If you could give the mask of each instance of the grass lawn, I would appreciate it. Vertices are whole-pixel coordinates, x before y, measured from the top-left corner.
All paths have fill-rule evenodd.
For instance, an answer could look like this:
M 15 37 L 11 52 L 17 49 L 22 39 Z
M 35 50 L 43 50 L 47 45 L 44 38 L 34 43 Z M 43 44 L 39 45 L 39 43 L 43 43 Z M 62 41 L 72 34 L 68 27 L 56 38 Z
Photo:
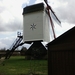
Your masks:
M 47 68 L 47 60 L 25 60 L 25 57 L 22 56 L 12 56 L 10 59 L 7 59 L 2 62 L 2 63 L 0 63 L 0 75 L 33 75 L 33 74 L 31 74 L 32 73 L 36 74 L 36 75 L 47 75 L 48 72 L 47 72 L 48 71 L 48 68 Z M 0 62 L 1 62 L 1 61 Z

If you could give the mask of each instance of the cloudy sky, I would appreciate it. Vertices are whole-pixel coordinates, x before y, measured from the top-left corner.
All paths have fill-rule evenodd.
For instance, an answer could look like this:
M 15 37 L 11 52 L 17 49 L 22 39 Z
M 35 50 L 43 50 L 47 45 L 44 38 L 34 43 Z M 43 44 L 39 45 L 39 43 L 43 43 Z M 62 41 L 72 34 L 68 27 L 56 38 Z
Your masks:
M 20 31 L 22 31 L 23 25 L 23 20 L 22 16 L 23 8 L 30 5 L 37 3 L 43 2 L 43 0 L 0 0 L 0 48 L 5 48 L 3 47 L 8 48 L 9 48 L 14 40 L 15 40 L 17 36 L 17 32 Z M 48 0 L 48 2 L 58 17 L 61 21 L 61 26 L 57 25 L 55 25 L 55 27 L 56 35 L 58 36 L 60 35 L 74 26 L 75 26 L 75 17 L 74 10 L 75 12 L 74 8 L 75 10 L 75 0 Z

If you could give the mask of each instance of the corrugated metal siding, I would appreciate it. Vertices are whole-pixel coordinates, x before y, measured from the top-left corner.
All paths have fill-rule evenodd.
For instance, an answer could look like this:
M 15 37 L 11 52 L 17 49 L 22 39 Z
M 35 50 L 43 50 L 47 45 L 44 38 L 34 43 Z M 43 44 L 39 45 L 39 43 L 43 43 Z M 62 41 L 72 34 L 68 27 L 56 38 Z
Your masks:
M 48 75 L 75 75 L 75 51 L 73 50 L 71 50 L 67 51 L 69 50 L 65 50 L 53 51 L 51 50 L 49 54 L 50 54 L 49 57 L 51 58 L 48 58 L 49 63 L 48 61 L 49 66 L 48 64 L 49 68 L 48 67 L 49 71 L 48 69 Z

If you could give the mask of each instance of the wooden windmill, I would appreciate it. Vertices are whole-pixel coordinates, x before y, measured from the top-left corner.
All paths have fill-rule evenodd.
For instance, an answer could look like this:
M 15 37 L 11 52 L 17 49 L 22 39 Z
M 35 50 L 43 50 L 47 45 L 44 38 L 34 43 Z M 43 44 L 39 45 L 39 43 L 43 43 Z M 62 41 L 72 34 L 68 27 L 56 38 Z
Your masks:
M 44 42 L 50 42 L 50 25 L 51 23 L 51 27 L 53 34 L 54 38 L 56 38 L 54 29 L 54 25 L 51 17 L 51 12 L 53 14 L 57 22 L 58 20 L 58 23 L 61 23 L 59 19 L 57 17 L 52 9 L 48 4 L 47 0 L 44 0 L 45 4 L 46 2 L 47 7 L 44 6 L 44 3 L 41 3 L 25 7 L 23 10 L 23 36 L 18 36 L 18 38 L 12 46 L 10 51 L 7 53 L 6 54 L 6 60 L 8 57 L 9 59 L 15 49 L 19 46 L 23 45 L 25 43 L 32 43 L 33 41 L 32 47 L 29 47 L 32 49 L 34 46 L 36 50 L 39 46 L 39 48 L 44 47 L 41 42 L 43 41 Z M 21 42 L 23 38 L 23 43 L 21 43 Z

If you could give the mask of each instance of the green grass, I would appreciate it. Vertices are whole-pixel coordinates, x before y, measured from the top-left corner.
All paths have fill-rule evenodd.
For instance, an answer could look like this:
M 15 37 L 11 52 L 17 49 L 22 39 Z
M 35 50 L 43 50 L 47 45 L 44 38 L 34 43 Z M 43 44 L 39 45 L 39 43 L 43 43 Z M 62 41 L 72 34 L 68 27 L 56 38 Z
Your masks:
M 47 75 L 48 71 L 47 73 L 48 69 L 47 66 L 47 60 L 25 60 L 25 57 L 21 56 L 14 56 L 9 59 L 3 61 L 0 65 L 0 75 L 31 75 L 31 73 L 35 73 L 39 75 Z

